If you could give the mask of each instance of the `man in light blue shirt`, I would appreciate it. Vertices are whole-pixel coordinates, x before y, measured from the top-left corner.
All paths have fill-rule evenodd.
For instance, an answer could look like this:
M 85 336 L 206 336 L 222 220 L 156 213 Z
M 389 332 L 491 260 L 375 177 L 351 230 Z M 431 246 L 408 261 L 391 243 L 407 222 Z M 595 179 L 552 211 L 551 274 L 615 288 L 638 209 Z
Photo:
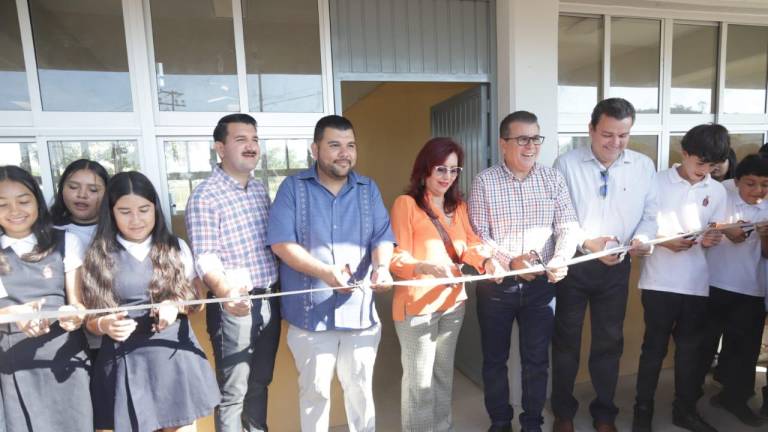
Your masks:
M 343 389 L 350 431 L 375 431 L 375 415 L 372 392 L 372 373 L 381 330 L 374 302 L 373 291 L 389 289 L 392 280 L 389 271 L 394 239 L 387 212 L 375 181 L 353 172 L 357 154 L 353 126 L 346 118 L 333 115 L 320 119 L 317 124 L 311 149 L 316 162 L 311 168 L 286 179 L 279 189 L 270 212 L 267 242 L 281 260 L 280 271 L 283 291 L 292 291 L 346 286 L 362 283 L 358 288 L 330 289 L 282 297 L 282 314 L 289 324 L 287 339 L 299 372 L 300 403 L 302 431 L 327 431 L 329 423 L 331 379 L 335 368 Z

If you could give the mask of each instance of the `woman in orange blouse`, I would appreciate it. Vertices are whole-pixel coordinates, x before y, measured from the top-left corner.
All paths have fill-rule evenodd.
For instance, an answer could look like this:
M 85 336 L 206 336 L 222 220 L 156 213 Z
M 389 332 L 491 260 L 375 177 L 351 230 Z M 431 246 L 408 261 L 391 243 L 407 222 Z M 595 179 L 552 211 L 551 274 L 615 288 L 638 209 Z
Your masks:
M 496 274 L 504 270 L 492 257 L 492 251 L 475 235 L 469 222 L 466 203 L 462 200 L 457 180 L 462 169 L 463 149 L 450 138 L 433 138 L 426 143 L 415 160 L 407 193 L 396 198 L 391 213 L 391 223 L 398 244 L 390 266 L 391 273 L 401 279 L 424 279 L 460 276 L 460 265 L 471 265 L 481 272 Z M 401 359 L 403 370 L 401 393 L 401 422 L 403 431 L 452 431 L 451 398 L 455 348 L 464 315 L 464 302 L 466 295 L 463 284 L 421 287 L 413 286 L 400 286 L 395 289 L 393 307 L 395 327 L 401 346 Z M 442 237 L 437 224 L 444 230 Z

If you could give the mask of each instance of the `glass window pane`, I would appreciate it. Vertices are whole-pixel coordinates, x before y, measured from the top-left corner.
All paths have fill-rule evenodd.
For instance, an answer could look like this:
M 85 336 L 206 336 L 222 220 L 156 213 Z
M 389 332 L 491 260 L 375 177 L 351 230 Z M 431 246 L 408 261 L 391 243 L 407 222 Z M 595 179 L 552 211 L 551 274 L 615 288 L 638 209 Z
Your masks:
M 265 141 L 267 170 L 288 169 L 288 164 L 286 156 L 286 141 L 270 139 Z
M 0 84 L 0 110 L 31 110 L 24 61 L 16 5 L 14 1 L 2 1 L 0 5 Z
M 560 113 L 590 113 L 597 102 L 602 79 L 603 20 L 599 18 L 567 16 L 559 16 L 558 56 L 558 108 Z
M 29 4 L 43 109 L 49 111 L 104 111 L 117 112 L 132 111 L 132 103 L 121 0 L 30 0 Z
M 723 113 L 765 113 L 766 85 L 766 77 L 768 70 L 768 27 L 728 25 L 725 82 L 725 94 L 723 104 Z
M 737 162 L 749 154 L 757 153 L 760 148 L 763 144 L 764 135 L 760 133 L 748 133 L 744 134 L 730 134 L 731 146 L 736 154 Z M 682 160 L 682 153 L 681 142 L 683 134 L 670 136 L 670 146 L 669 165 L 670 167 L 675 163 L 680 163 Z
M 289 156 L 288 164 L 290 169 L 305 169 L 309 167 L 310 155 L 306 140 L 287 140 L 288 150 L 288 158 Z
M 629 145 L 628 143 L 628 148 L 638 152 L 647 156 L 654 162 L 654 166 L 658 166 L 658 135 L 631 135 Z
M 715 96 L 718 41 L 718 27 L 703 25 L 675 24 L 672 60 L 672 77 L 671 112 L 676 114 L 695 113 L 713 113 Z
M 120 172 L 140 169 L 137 148 L 137 142 L 132 140 L 101 140 L 97 141 L 49 141 L 48 146 L 51 162 L 51 169 L 54 185 L 58 184 L 59 178 L 69 163 L 81 158 L 94 160 L 103 165 L 110 175 Z
M 31 173 L 37 180 L 42 187 L 42 182 L 40 172 L 39 160 L 37 148 L 37 144 L 33 142 L 0 142 L 0 165 L 15 165 L 20 167 Z
M 566 135 L 562 134 L 558 136 L 558 155 L 561 155 L 569 151 L 578 147 L 591 145 L 591 142 L 589 136 L 583 135 L 582 136 Z
M 318 5 L 317 0 L 282 0 L 278 2 L 261 0 L 242 0 L 247 77 L 250 110 L 260 112 L 323 112 Z
M 150 0 L 159 110 L 165 111 L 214 112 L 231 112 L 240 110 L 236 72 L 233 23 L 231 1 L 185 0 Z
M 635 107 L 638 113 L 657 113 L 659 109 L 660 45 L 661 21 L 655 20 L 625 18 L 613 18 L 611 26 L 611 96 L 624 98 L 630 101 Z

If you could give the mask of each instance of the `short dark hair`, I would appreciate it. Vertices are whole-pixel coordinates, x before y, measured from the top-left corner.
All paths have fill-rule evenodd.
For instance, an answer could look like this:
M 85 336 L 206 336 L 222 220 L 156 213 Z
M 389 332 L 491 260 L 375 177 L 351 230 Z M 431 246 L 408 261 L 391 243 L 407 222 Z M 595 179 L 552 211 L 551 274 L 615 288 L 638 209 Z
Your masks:
M 325 129 L 330 128 L 341 131 L 352 130 L 354 133 L 354 128 L 350 120 L 345 117 L 337 115 L 328 115 L 318 120 L 315 126 L 313 140 L 315 143 L 319 143 L 323 138 Z
M 681 142 L 681 146 L 684 151 L 690 155 L 698 157 L 702 162 L 709 163 L 721 163 L 727 159 L 730 146 L 730 137 L 727 129 L 723 125 L 711 123 L 698 125 L 689 130 L 683 137 Z
M 506 134 L 508 133 L 509 126 L 511 123 L 518 122 L 528 124 L 538 124 L 538 119 L 536 115 L 528 111 L 520 110 L 509 114 L 501 121 L 499 129 L 499 138 L 506 138 Z
M 760 148 L 758 151 L 758 154 L 765 157 L 768 156 L 768 143 L 764 143 Z
M 744 176 L 753 175 L 761 177 L 768 177 L 768 159 L 758 154 L 750 154 L 743 158 L 741 162 L 737 166 L 735 170 L 735 178 L 739 179 Z
M 621 98 L 608 98 L 597 103 L 592 112 L 590 122 L 592 129 L 595 129 L 600 119 L 604 115 L 618 120 L 622 120 L 631 117 L 633 125 L 636 118 L 636 112 L 634 107 L 628 100 Z
M 221 118 L 214 129 L 213 134 L 214 141 L 224 143 L 227 137 L 228 131 L 228 125 L 231 123 L 242 123 L 251 125 L 255 127 L 257 126 L 256 120 L 250 115 L 242 113 L 236 113 L 227 115 Z

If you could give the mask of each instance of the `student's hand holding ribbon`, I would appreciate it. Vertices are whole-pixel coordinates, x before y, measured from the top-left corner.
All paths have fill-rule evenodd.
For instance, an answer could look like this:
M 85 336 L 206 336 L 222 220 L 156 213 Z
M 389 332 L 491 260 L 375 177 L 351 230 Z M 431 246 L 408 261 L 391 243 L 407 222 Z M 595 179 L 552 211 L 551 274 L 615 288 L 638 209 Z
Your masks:
M 747 239 L 748 235 L 746 231 L 740 227 L 733 227 L 727 228 L 722 230 L 722 232 L 731 242 L 735 243 L 739 243 L 743 242 Z M 739 223 L 743 223 L 744 221 L 739 220 Z
M 76 303 L 77 304 L 65 305 L 62 306 L 57 310 L 62 311 L 71 311 L 76 313 L 71 314 L 73 315 L 62 316 L 59 320 L 60 325 L 65 331 L 70 332 L 76 330 L 80 328 L 85 318 L 85 314 L 77 312 L 81 310 L 85 310 L 85 308 L 82 304 Z
M 16 323 L 20 330 L 25 333 L 29 337 L 35 337 L 46 334 L 50 331 L 49 321 L 46 319 L 32 319 L 27 321 L 18 321 Z M 32 313 L 39 312 L 45 302 L 45 299 L 41 299 L 16 306 L 11 309 L 11 313 Z
M 768 222 L 763 222 L 761 223 L 755 223 L 755 229 L 759 236 L 762 237 L 768 237 Z
M 153 329 L 156 332 L 160 332 L 173 324 L 177 319 L 179 312 L 178 307 L 169 300 L 165 300 L 153 308 L 151 312 L 151 316 L 156 317 L 156 324 L 154 324 Z
M 703 248 L 707 248 L 715 246 L 719 244 L 723 237 L 722 231 L 716 229 L 712 229 L 707 231 L 702 235 L 701 240 L 701 245 Z
M 652 245 L 648 245 L 639 239 L 633 239 L 630 243 L 630 248 L 629 252 L 631 256 L 648 256 L 652 254 L 653 249 Z
M 674 252 L 679 252 L 687 250 L 691 248 L 697 242 L 693 239 L 684 237 L 680 237 L 658 244 Z
M 125 311 L 115 313 L 101 316 L 96 319 L 96 327 L 101 333 L 107 335 L 114 340 L 120 342 L 126 341 L 136 328 L 137 324 L 135 320 L 128 318 L 128 313 Z

